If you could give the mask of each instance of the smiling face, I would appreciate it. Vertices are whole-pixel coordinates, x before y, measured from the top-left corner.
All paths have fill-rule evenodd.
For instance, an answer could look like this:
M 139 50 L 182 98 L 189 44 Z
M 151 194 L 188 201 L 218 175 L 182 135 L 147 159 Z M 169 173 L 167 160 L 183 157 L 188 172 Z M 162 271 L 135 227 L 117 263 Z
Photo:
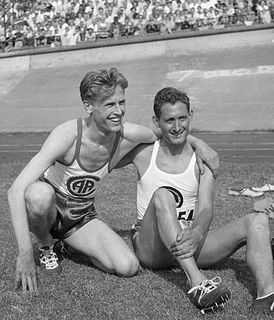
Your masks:
M 154 117 L 154 122 L 157 127 L 159 127 L 162 133 L 162 137 L 161 140 L 167 144 L 177 145 L 181 145 L 186 142 L 189 130 L 191 115 L 188 110 L 188 108 L 186 104 L 180 101 L 175 102 L 175 104 L 165 103 L 161 108 L 161 113 L 160 118 Z
M 109 98 L 107 100 L 95 103 L 92 105 L 90 105 L 90 108 L 92 115 L 93 120 L 99 130 L 106 133 L 116 132 L 120 131 L 125 111 L 125 93 L 123 88 L 119 84 L 115 89 L 114 94 Z

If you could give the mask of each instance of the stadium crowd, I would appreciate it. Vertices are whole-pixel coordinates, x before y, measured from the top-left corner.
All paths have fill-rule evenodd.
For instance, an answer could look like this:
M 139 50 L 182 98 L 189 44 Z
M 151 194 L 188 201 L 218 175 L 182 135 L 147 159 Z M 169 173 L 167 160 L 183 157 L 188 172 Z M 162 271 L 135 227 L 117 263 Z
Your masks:
M 244 25 L 248 26 L 255 23 L 268 24 L 274 21 L 274 0 L 150 0 L 50 0 L 46 1 L 30 0 L 19 1 L 11 0 L 3 0 L 0 6 L 0 49 L 6 52 L 27 46 L 31 47 L 44 46 L 69 46 L 88 41 L 95 41 L 99 39 L 112 38 L 116 39 L 125 36 L 144 36 L 151 33 L 170 34 L 182 30 L 202 30 L 210 28 L 221 28 L 232 26 Z

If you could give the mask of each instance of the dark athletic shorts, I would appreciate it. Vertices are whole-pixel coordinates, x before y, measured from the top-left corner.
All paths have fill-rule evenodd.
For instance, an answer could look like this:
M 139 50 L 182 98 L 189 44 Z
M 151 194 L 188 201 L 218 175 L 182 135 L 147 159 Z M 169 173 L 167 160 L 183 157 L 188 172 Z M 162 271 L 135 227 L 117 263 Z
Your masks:
M 60 239 L 60 240 L 68 238 L 70 236 L 84 225 L 93 219 L 97 218 L 97 215 L 94 204 L 94 198 L 88 199 L 75 198 L 65 195 L 58 190 L 53 187 L 55 191 L 56 199 L 57 216 L 55 221 L 50 231 L 54 239 Z M 47 183 L 51 185 L 46 179 L 42 178 L 40 180 Z

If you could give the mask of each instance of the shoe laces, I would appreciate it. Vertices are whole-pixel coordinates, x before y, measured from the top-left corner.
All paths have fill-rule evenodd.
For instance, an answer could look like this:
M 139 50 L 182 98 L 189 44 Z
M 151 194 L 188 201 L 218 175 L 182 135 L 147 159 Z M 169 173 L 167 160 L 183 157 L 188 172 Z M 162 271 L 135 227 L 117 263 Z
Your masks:
M 269 215 L 273 213 L 274 213 L 274 203 L 273 203 L 269 205 L 269 207 L 264 209 L 264 212 Z
M 190 294 L 196 291 L 198 292 L 199 290 L 201 293 L 200 299 L 201 298 L 206 294 L 216 289 L 217 285 L 221 283 L 221 278 L 219 277 L 214 277 L 213 279 L 209 280 L 205 280 L 201 283 L 198 285 L 190 289 L 187 293 Z
M 54 268 L 58 267 L 58 258 L 56 254 L 53 250 L 53 246 L 49 247 L 44 247 L 40 248 L 40 262 L 46 265 L 46 269 L 56 269 Z

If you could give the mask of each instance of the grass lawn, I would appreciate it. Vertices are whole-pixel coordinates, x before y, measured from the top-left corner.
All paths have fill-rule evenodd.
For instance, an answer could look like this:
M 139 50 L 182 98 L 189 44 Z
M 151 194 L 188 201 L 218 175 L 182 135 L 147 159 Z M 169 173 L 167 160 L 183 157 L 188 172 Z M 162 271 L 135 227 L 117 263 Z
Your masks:
M 48 319 L 52 320 L 71 319 L 123 319 L 185 319 L 189 320 L 204 319 L 271 319 L 266 316 L 253 316 L 248 313 L 248 308 L 255 296 L 254 279 L 245 262 L 245 250 L 241 249 L 230 258 L 212 268 L 205 270 L 206 275 L 210 278 L 219 274 L 232 291 L 232 298 L 227 307 L 223 312 L 204 316 L 190 303 L 187 294 L 186 278 L 183 272 L 177 269 L 161 271 L 142 270 L 133 278 L 125 279 L 101 272 L 91 265 L 85 257 L 75 254 L 67 255 L 62 261 L 63 271 L 61 275 L 47 276 L 38 268 L 39 284 L 40 292 L 38 297 L 32 297 L 28 294 L 24 295 L 14 289 L 14 279 L 17 248 L 10 221 L 6 195 L 6 191 L 18 173 L 26 163 L 27 159 L 0 162 L 1 179 L 0 186 L 1 215 L 0 234 L 1 239 L 0 288 L 0 319 Z M 216 182 L 215 215 L 213 226 L 218 226 L 251 211 L 255 199 L 240 197 L 233 197 L 228 195 L 228 189 L 232 187 L 260 186 L 273 177 L 274 164 L 266 163 L 243 164 L 226 162 L 222 164 L 219 177 Z M 135 197 L 136 193 L 136 174 L 133 167 L 128 167 L 112 173 L 106 182 L 101 194 L 97 201 L 97 209 L 102 219 L 106 222 L 131 246 L 129 231 L 131 226 L 135 219 L 136 209 Z M 274 226 L 271 220 L 271 226 L 274 234 Z

